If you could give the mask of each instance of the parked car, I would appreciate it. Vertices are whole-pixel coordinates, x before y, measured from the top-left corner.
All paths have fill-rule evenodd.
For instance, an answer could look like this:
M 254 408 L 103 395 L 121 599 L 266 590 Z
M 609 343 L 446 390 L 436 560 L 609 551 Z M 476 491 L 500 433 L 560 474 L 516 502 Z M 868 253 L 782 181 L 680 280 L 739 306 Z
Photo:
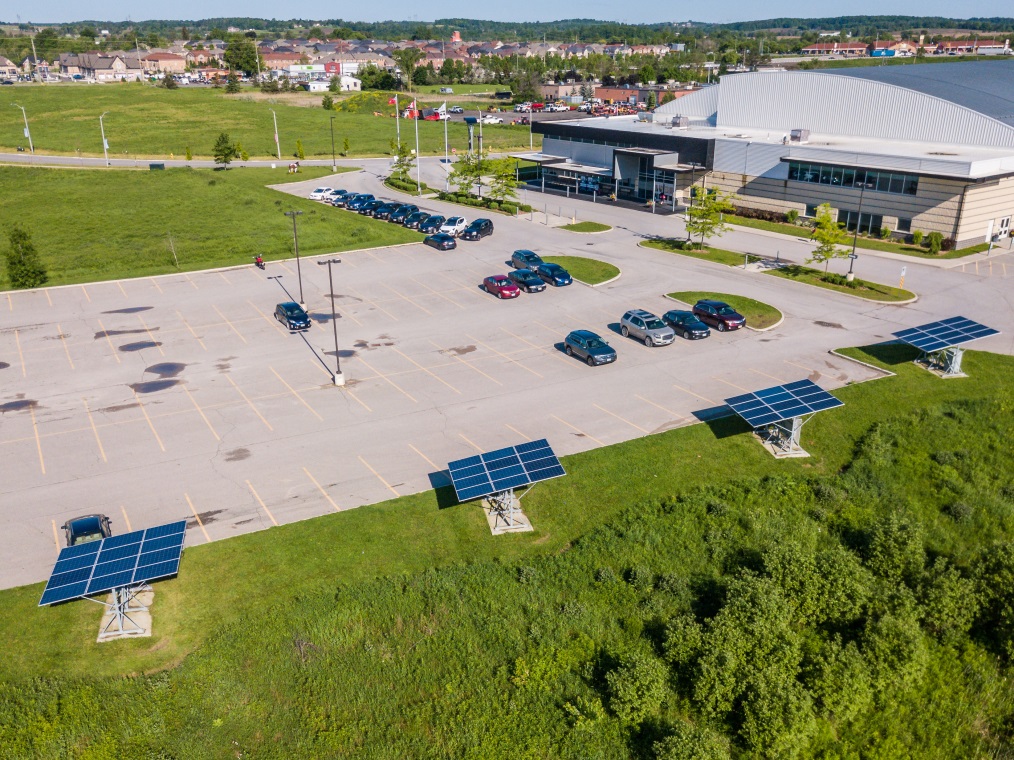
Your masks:
M 355 197 L 346 203 L 345 208 L 352 211 L 358 211 L 366 204 L 375 200 L 375 197 L 371 194 L 366 194 L 362 193 L 355 196 Z
M 403 224 L 409 215 L 418 212 L 418 207 L 412 204 L 401 204 L 389 215 L 388 220 L 393 223 Z
M 68 520 L 62 527 L 65 537 L 67 547 L 91 541 L 100 540 L 111 536 L 111 525 L 110 520 L 107 516 L 100 514 L 91 514 Z
M 335 202 L 339 199 L 349 194 L 347 190 L 341 189 L 333 189 L 322 199 L 331 205 L 339 205 Z
M 535 269 L 536 274 L 544 281 L 549 284 L 559 287 L 570 285 L 572 282 L 572 278 L 568 271 L 559 265 L 554 263 L 543 263 Z
M 423 222 L 431 216 L 428 212 L 416 211 L 407 215 L 403 222 L 403 226 L 410 229 L 418 229 L 421 223 Z
M 293 302 L 286 302 L 277 304 L 274 315 L 279 322 L 290 330 L 302 330 L 309 329 L 310 325 L 310 320 L 308 315 L 304 309 L 297 303 Z
M 423 221 L 419 223 L 418 228 L 419 232 L 426 234 L 431 234 L 438 233 L 447 219 L 441 215 L 428 215 Z
M 377 210 L 386 205 L 386 202 L 382 200 L 372 200 L 362 205 L 358 210 L 359 214 L 371 217 L 374 216 Z
M 495 116 L 487 115 L 482 118 L 482 124 L 503 124 L 503 118 Z
M 543 292 L 547 286 L 538 275 L 530 269 L 523 268 L 513 270 L 507 275 L 518 287 L 528 293 Z
M 564 342 L 565 353 L 569 356 L 576 356 L 582 359 L 590 366 L 600 365 L 615 362 L 617 357 L 615 350 L 602 338 L 593 332 L 585 330 L 575 330 L 568 334 Z
M 332 188 L 328 187 L 320 187 L 315 189 L 309 194 L 308 198 L 311 200 L 322 200 L 326 194 L 331 192 Z
M 464 240 L 478 240 L 493 233 L 493 224 L 491 220 L 483 218 L 475 220 L 458 235 Z
M 496 296 L 501 299 L 510 298 L 517 298 L 520 294 L 520 290 L 516 284 L 505 275 L 495 275 L 484 278 L 482 288 L 487 292 Z
M 670 310 L 662 316 L 663 321 L 670 326 L 685 339 L 690 340 L 702 339 L 710 336 L 710 328 L 690 311 L 676 310 Z
M 443 233 L 437 233 L 426 237 L 423 242 L 427 245 L 440 250 L 451 250 L 456 248 L 456 241 L 453 236 Z
M 694 315 L 707 324 L 713 326 L 721 332 L 736 330 L 746 325 L 746 319 L 728 304 L 720 301 L 702 299 L 695 304 L 692 310 Z
M 534 270 L 540 265 L 544 263 L 540 256 L 532 251 L 525 249 L 514 250 L 511 259 L 511 265 L 517 269 L 525 269 Z
M 341 191 L 333 191 L 330 202 L 333 207 L 344 208 L 358 195 L 356 193 Z M 344 194 L 335 195 L 334 192 L 340 192 Z
M 440 228 L 441 233 L 449 235 L 456 236 L 466 229 L 468 224 L 466 218 L 456 216 L 447 219 Z
M 449 113 L 456 114 L 460 114 L 464 112 L 464 109 L 460 106 L 451 106 L 448 110 Z
M 620 331 L 624 338 L 631 336 L 644 342 L 647 347 L 666 345 L 671 344 L 675 337 L 675 331 L 654 314 L 644 310 L 635 309 L 627 312 L 620 319 Z
M 402 204 L 395 202 L 387 202 L 375 209 L 373 213 L 374 218 L 382 220 L 387 220 Z

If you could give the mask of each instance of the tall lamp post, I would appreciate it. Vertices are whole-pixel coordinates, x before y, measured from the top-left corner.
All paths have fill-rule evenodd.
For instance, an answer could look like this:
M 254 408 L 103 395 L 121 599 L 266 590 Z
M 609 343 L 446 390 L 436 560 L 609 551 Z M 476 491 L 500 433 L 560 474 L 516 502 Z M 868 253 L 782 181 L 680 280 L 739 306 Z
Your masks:
M 336 370 L 333 376 L 334 385 L 341 386 L 345 385 L 344 377 L 341 371 L 340 364 L 340 358 L 337 337 L 337 330 L 335 300 L 332 273 L 332 264 L 341 264 L 341 259 L 329 259 L 324 261 L 318 261 L 317 264 L 322 266 L 326 265 L 328 268 L 330 298 L 332 307 L 332 321 L 334 336 L 334 340 L 336 364 Z
M 336 164 L 335 150 L 334 135 L 334 131 L 333 127 L 335 116 L 331 116 L 330 119 L 331 141 L 332 153 L 332 172 L 336 172 L 337 169 Z
M 299 215 L 302 215 L 302 211 L 291 210 L 283 214 L 292 218 L 293 225 L 294 245 L 294 249 L 297 266 L 297 275 L 299 282 L 300 305 L 305 305 L 302 286 L 300 262 L 298 247 L 298 237 L 296 220 Z
M 27 138 L 29 142 L 30 152 L 34 153 L 34 147 L 33 145 L 26 113 L 25 108 L 17 104 L 12 103 L 11 105 L 18 108 L 22 110 L 24 120 L 25 128 L 24 133 Z
M 104 130 L 104 126 L 103 122 L 104 116 L 108 114 L 108 110 L 107 112 L 103 112 L 100 116 L 100 130 L 102 139 L 105 161 L 106 167 L 111 166 L 108 158 L 108 145 L 105 137 Z
M 856 250 L 858 233 L 861 221 L 863 198 L 865 190 L 870 184 L 864 179 L 861 189 L 859 204 L 859 208 L 857 214 L 856 226 L 854 232 L 852 250 L 849 256 L 850 262 L 848 272 L 846 276 L 847 282 L 852 282 L 854 279 L 853 266 L 854 268 L 854 262 L 857 258 Z

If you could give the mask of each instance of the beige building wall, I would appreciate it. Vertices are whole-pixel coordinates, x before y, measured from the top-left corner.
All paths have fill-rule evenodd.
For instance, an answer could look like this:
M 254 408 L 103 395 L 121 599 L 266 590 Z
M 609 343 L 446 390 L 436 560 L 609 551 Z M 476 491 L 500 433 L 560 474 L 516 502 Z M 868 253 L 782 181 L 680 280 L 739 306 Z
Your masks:
M 995 235 L 999 233 L 1002 219 L 1014 217 L 1014 176 L 978 184 L 969 185 L 966 191 L 960 220 L 955 238 L 961 245 L 973 245 L 988 241 L 987 235 Z

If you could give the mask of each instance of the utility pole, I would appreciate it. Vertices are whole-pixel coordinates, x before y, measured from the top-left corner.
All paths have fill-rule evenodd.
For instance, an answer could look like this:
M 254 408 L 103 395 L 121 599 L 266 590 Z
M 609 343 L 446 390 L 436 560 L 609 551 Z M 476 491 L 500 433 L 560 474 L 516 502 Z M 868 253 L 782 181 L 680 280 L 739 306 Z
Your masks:
M 34 148 L 26 115 L 25 108 L 17 104 L 12 103 L 11 106 L 19 108 L 22 110 L 24 121 L 25 126 L 24 133 L 29 142 L 30 152 L 34 153 Z
M 332 115 L 330 118 L 331 144 L 332 150 L 332 172 L 336 172 L 337 169 L 336 164 L 334 134 L 333 124 L 336 117 Z
M 32 49 L 33 53 L 32 70 L 32 80 L 35 81 L 37 72 L 38 63 L 38 59 L 36 51 L 34 36 L 35 37 L 34 30 L 31 39 Z
M 417 194 L 421 196 L 421 161 L 419 135 L 419 121 L 420 111 L 417 102 L 414 111 L 416 149 L 417 185 Z
M 270 109 L 273 115 L 274 131 L 274 139 L 276 146 L 277 157 L 279 161 L 281 160 L 280 145 L 278 133 L 276 112 L 272 109 Z
M 300 262 L 298 247 L 298 238 L 296 218 L 304 212 L 292 210 L 284 213 L 284 215 L 291 217 L 293 224 L 294 246 L 294 251 L 297 264 L 297 275 L 299 283 L 300 303 L 301 307 L 305 305 L 302 286 Z
M 333 376 L 334 385 L 339 386 L 344 386 L 345 382 L 340 366 L 340 357 L 338 348 L 335 297 L 332 274 L 332 264 L 341 264 L 341 259 L 329 259 L 325 261 L 318 261 L 317 264 L 322 266 L 326 265 L 328 267 L 329 285 L 329 291 L 332 308 L 332 321 L 334 336 L 334 340 L 336 364 L 336 370 Z
M 108 144 L 104 132 L 104 126 L 103 122 L 104 116 L 108 114 L 108 110 L 107 112 L 103 112 L 100 116 L 100 130 L 102 139 L 105 161 L 106 167 L 111 166 L 108 158 Z

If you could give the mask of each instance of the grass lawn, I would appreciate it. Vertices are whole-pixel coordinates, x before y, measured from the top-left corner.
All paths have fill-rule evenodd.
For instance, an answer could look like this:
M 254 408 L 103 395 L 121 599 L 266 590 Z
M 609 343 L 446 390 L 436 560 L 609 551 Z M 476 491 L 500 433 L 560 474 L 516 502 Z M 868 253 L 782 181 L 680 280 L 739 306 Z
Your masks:
M 413 91 L 426 94 L 441 95 L 439 91 L 441 87 L 450 87 L 454 91 L 450 96 L 471 95 L 488 95 L 492 96 L 494 92 L 508 88 L 489 84 L 456 84 L 454 85 L 427 85 L 423 86 L 413 85 Z M 503 101 L 509 105 L 511 101 Z
M 723 264 L 729 266 L 742 266 L 747 257 L 750 263 L 762 260 L 759 256 L 745 254 L 721 249 L 709 248 L 702 250 L 681 248 L 682 240 L 661 239 L 643 241 L 639 243 L 641 246 L 678 254 L 702 260 Z
M 612 229 L 611 226 L 596 222 L 588 221 L 584 221 L 562 226 L 563 229 L 579 233 L 591 233 L 604 232 Z
M 823 273 L 818 270 L 802 266 L 792 265 L 765 271 L 766 274 L 808 284 L 874 301 L 889 302 L 906 301 L 915 298 L 915 294 L 907 290 L 877 283 L 874 283 L 856 278 L 855 282 L 859 283 L 859 287 L 854 288 L 829 282 L 822 280 Z
M 168 240 L 171 234 L 181 270 L 190 271 L 218 266 L 248 264 L 258 252 L 267 260 L 292 256 L 292 225 L 282 212 L 292 209 L 305 211 L 299 219 L 300 254 L 308 255 L 352 250 L 422 240 L 418 233 L 264 187 L 292 179 L 284 170 L 237 168 L 226 171 L 203 169 L 174 169 L 155 171 L 0 167 L 0 195 L 3 199 L 3 218 L 22 224 L 29 231 L 54 285 L 177 272 Z M 329 167 L 305 167 L 299 178 L 332 177 Z
M 543 256 L 544 261 L 558 264 L 566 269 L 574 278 L 590 285 L 595 285 L 611 279 L 619 275 L 621 271 L 615 266 L 605 262 L 584 257 L 564 256 Z
M 917 258 L 938 259 L 955 259 L 988 250 L 988 242 L 961 249 L 932 254 L 926 248 L 896 241 L 858 237 L 856 247 L 900 254 Z M 732 215 L 725 215 L 725 219 L 728 223 L 748 228 L 764 230 L 797 237 L 809 237 L 809 229 L 792 224 L 768 221 Z
M 716 300 L 726 302 L 746 318 L 748 326 L 757 329 L 762 329 L 773 325 L 783 318 L 779 310 L 767 304 L 738 295 L 710 292 L 682 291 L 667 293 L 669 297 L 691 305 L 702 299 Z
M 267 95 L 251 90 L 231 95 L 215 89 L 181 87 L 174 91 L 138 84 L 108 84 L 100 85 L 55 85 L 17 88 L 18 104 L 26 108 L 36 152 L 51 154 L 102 156 L 99 115 L 108 110 L 104 123 L 111 158 L 184 158 L 188 146 L 195 158 L 210 158 L 215 140 L 223 130 L 255 159 L 275 158 L 274 132 L 271 108 L 276 111 L 283 162 L 296 157 L 296 140 L 301 140 L 306 158 L 331 158 L 330 116 L 334 116 L 335 150 L 342 151 L 344 138 L 350 139 L 350 156 L 388 155 L 397 130 L 392 105 L 378 107 L 386 116 L 376 117 L 370 112 L 324 111 L 320 106 L 322 95 L 296 94 Z M 492 151 L 529 146 L 528 131 L 506 125 L 484 127 L 484 146 Z M 0 150 L 12 150 L 25 142 L 20 110 L 8 106 L 0 111 Z M 431 155 L 444 153 L 444 124 L 422 120 L 419 125 L 420 152 Z M 448 124 L 449 144 L 463 153 L 467 148 L 467 127 L 459 121 Z M 411 122 L 402 121 L 403 137 L 415 146 Z

